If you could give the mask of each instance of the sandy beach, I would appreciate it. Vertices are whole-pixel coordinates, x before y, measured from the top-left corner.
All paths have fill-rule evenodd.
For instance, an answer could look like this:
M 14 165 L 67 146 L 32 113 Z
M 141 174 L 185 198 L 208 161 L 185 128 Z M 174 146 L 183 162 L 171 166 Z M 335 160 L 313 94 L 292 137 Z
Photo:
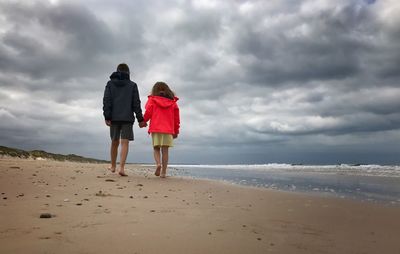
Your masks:
M 400 207 L 362 202 L 344 199 L 319 197 L 310 195 L 238 186 L 219 182 L 175 177 L 161 179 L 152 175 L 152 171 L 145 173 L 152 166 L 127 165 L 129 177 L 121 177 L 106 170 L 109 165 L 2 158 L 0 164 L 0 253 L 225 253 L 400 253 L 400 243 L 398 239 L 400 232 Z M 44 213 L 50 214 L 52 218 L 39 218 Z

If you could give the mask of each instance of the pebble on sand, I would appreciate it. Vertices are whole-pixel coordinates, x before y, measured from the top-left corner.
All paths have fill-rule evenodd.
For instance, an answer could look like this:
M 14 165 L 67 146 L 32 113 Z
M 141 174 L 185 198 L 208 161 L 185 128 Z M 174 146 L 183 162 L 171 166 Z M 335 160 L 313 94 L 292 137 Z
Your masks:
M 40 213 L 40 218 L 52 218 L 52 215 L 49 213 L 42 213 L 41 215 Z
M 104 181 L 109 182 L 115 182 L 115 180 L 113 179 L 107 179 Z

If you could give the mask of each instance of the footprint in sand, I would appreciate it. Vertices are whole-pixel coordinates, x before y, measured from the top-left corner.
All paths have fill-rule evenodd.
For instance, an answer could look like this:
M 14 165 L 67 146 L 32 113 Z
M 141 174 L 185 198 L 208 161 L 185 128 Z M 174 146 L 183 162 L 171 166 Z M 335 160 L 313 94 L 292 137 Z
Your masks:
M 110 194 L 108 194 L 100 190 L 101 191 L 99 191 L 94 195 L 97 196 L 103 197 L 110 196 L 112 195 Z

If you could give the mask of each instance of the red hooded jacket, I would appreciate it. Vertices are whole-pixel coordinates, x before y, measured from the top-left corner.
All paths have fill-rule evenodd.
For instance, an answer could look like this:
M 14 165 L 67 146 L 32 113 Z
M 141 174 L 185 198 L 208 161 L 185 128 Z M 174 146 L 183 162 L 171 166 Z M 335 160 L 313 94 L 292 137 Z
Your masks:
M 150 121 L 150 123 L 148 132 L 151 133 L 155 132 L 160 133 L 175 134 L 179 134 L 180 122 L 179 108 L 176 102 L 180 99 L 176 97 L 172 100 L 164 97 L 158 96 L 148 96 L 148 100 L 145 106 L 144 122 Z

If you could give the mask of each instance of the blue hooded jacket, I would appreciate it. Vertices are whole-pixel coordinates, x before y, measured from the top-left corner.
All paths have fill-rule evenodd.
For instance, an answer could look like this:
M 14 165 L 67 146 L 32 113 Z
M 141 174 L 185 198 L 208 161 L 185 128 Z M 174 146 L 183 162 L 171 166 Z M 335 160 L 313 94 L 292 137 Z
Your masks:
M 129 73 L 116 71 L 112 74 L 105 88 L 103 100 L 103 114 L 106 120 L 116 121 L 121 122 L 129 122 L 133 123 L 135 121 L 134 116 L 136 115 L 137 122 L 142 122 L 143 118 L 138 88 L 136 83 L 130 80 Z

